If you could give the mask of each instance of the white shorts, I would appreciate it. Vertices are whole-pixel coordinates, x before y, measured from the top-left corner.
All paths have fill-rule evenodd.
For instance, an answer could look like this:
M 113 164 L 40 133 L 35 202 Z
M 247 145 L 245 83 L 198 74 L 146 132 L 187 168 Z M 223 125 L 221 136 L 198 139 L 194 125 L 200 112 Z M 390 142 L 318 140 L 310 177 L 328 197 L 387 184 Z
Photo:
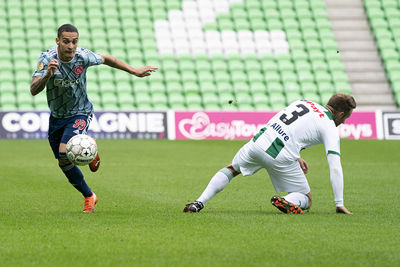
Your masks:
M 235 170 L 241 172 L 243 176 L 248 176 L 253 174 L 262 168 L 266 169 L 270 177 L 272 183 L 277 193 L 284 192 L 297 192 L 305 194 L 310 193 L 310 188 L 307 180 L 302 170 L 298 161 L 288 162 L 280 162 L 271 157 L 251 140 L 246 144 L 237 152 L 232 161 L 232 165 Z

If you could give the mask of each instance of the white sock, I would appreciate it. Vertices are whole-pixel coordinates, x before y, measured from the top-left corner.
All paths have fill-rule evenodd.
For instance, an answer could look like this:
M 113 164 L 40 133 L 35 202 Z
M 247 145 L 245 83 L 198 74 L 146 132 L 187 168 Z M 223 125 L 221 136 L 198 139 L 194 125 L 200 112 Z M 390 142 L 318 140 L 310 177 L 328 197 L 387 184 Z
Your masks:
M 282 197 L 286 200 L 298 206 L 302 209 L 307 209 L 308 207 L 309 200 L 307 196 L 304 194 L 296 192 L 291 192 L 293 193 L 290 193 L 286 196 Z
M 205 190 L 197 200 L 197 201 L 201 201 L 204 204 L 217 194 L 219 192 L 223 190 L 228 184 L 233 177 L 233 174 L 226 168 L 224 168 L 219 171 L 213 176 Z

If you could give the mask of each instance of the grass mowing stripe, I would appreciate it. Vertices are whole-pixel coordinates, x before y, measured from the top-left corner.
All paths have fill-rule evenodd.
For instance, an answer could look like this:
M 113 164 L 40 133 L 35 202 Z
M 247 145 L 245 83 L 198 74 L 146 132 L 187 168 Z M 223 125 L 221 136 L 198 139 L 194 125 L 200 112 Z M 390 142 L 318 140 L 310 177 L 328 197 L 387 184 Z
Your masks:
M 156 140 L 98 140 L 103 163 L 98 173 L 91 173 L 86 166 L 82 168 L 88 183 L 99 197 L 99 203 L 95 214 L 82 214 L 83 198 L 67 181 L 58 167 L 47 141 L 0 140 L 0 266 L 81 266 L 85 265 L 110 266 L 134 265 L 139 266 L 273 266 L 285 264 L 300 266 L 361 266 L 394 266 L 400 261 L 399 226 L 400 209 L 396 203 L 400 182 L 398 178 L 397 149 L 399 143 L 395 141 L 362 140 L 358 141 L 342 140 L 341 157 L 345 180 L 344 200 L 346 207 L 355 213 L 349 216 L 335 214 L 333 196 L 325 153 L 322 146 L 313 147 L 301 152 L 310 167 L 308 178 L 313 195 L 313 208 L 302 216 L 290 216 L 282 214 L 269 204 L 269 199 L 275 192 L 264 169 L 250 177 L 237 177 L 198 214 L 186 214 L 182 212 L 184 205 L 198 197 L 214 173 L 230 162 L 236 151 L 247 141 L 178 141 Z

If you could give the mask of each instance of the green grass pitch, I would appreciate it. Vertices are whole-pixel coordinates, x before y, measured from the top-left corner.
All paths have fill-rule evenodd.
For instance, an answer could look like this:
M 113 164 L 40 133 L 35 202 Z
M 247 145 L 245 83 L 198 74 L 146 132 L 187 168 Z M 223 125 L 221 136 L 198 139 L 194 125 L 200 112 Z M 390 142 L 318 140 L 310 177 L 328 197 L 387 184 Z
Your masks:
M 238 176 L 198 214 L 186 214 L 182 212 L 184 206 L 199 196 L 215 172 L 228 164 L 236 152 L 246 141 L 178 141 L 156 140 L 98 140 L 102 163 L 98 173 L 92 174 L 86 166 L 82 168 L 89 185 L 100 198 L 95 214 L 82 214 L 83 201 L 81 196 L 68 182 L 57 165 L 47 141 L 0 140 L 0 266 L 400 266 L 399 151 L 400 143 L 396 141 L 342 140 L 341 150 L 345 181 L 344 199 L 346 207 L 354 213 L 350 216 L 335 214 L 328 165 L 321 145 L 302 151 L 302 156 L 309 164 L 311 172 L 307 175 L 313 195 L 313 208 L 301 216 L 282 214 L 268 202 L 275 192 L 266 173 L 263 169 L 251 177 Z

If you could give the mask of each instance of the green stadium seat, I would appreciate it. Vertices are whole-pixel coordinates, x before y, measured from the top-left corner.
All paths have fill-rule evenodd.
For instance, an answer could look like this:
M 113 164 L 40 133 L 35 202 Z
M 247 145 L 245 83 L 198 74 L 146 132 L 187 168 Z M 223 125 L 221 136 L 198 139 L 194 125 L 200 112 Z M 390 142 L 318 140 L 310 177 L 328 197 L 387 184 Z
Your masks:
M 137 103 L 136 105 L 137 109 L 145 111 L 148 110 L 153 110 L 153 105 L 152 105 L 149 103 Z
M 202 101 L 202 98 L 200 94 L 199 93 L 191 92 L 192 93 L 187 93 L 185 96 L 185 101 L 187 106 L 189 107 L 194 106 L 201 105 Z
M 338 82 L 347 82 L 349 81 L 348 77 L 346 73 L 342 71 L 332 71 L 331 73 L 333 81 Z
M 181 79 L 183 84 L 188 83 L 193 83 L 197 82 L 197 76 L 195 72 L 194 71 L 186 70 L 182 72 L 181 73 Z
M 276 72 L 278 69 L 276 62 L 275 62 L 272 60 L 261 60 L 261 64 L 262 70 L 264 73 L 269 73 L 271 71 Z
M 118 104 L 120 105 L 129 104 L 133 104 L 134 102 L 134 98 L 132 94 L 127 92 L 119 92 L 117 95 Z
M 91 102 L 96 106 L 101 104 L 101 100 L 100 93 L 96 92 L 88 92 L 88 96 Z M 36 104 L 38 100 L 36 99 L 40 99 L 36 96 L 34 98 L 34 103 Z
M 232 90 L 232 84 L 230 82 L 218 81 L 216 84 L 216 91 L 219 93 L 231 92 Z
M 284 88 L 283 90 L 283 86 L 279 81 L 277 82 L 268 82 L 267 85 L 267 91 L 270 93 L 279 92 L 279 93 L 283 92 Z
M 17 91 L 16 98 L 18 105 L 24 104 L 28 104 L 32 105 L 33 101 L 33 96 L 30 94 L 29 90 L 25 90 L 23 91 Z
M 270 105 L 267 103 L 260 103 L 255 105 L 255 110 L 258 111 L 268 111 L 272 109 Z
M 114 82 L 109 81 L 105 81 L 101 83 L 100 84 L 100 91 L 102 94 L 109 93 L 115 93 L 116 90 Z
M 232 60 L 228 60 L 228 67 L 230 72 L 232 73 L 243 72 L 245 70 L 245 66 L 241 60 L 239 59 L 230 59 Z
M 199 91 L 203 93 L 214 92 L 216 92 L 216 86 L 213 82 L 205 81 L 199 81 Z
M 240 82 L 233 82 L 232 84 L 232 88 L 235 93 L 242 93 L 249 94 L 250 92 L 250 88 L 248 83 L 243 81 L 238 81 Z
M 302 94 L 299 92 L 286 92 L 286 103 L 291 103 L 300 99 L 302 99 Z
M 332 78 L 328 71 L 320 70 L 321 71 L 317 71 L 319 70 L 315 71 L 315 78 L 317 82 L 331 82 L 332 80 Z
M 164 111 L 169 109 L 169 108 L 168 104 L 160 103 L 153 103 L 153 110 L 160 111 Z
M 281 80 L 285 82 L 292 82 L 296 83 L 298 79 L 297 80 L 297 76 L 295 72 L 291 70 L 284 70 L 286 71 L 281 71 Z
M 175 103 L 171 103 L 170 106 L 171 109 L 178 110 L 178 111 L 181 110 L 186 110 L 187 108 L 184 103 L 174 102 Z
M 319 82 L 317 83 L 318 91 L 321 95 L 322 94 L 328 93 L 332 95 L 335 91 L 335 89 L 334 85 L 330 82 Z
M 316 93 L 308 92 L 310 93 L 308 93 L 305 95 L 303 95 L 304 99 L 315 102 L 321 104 L 321 100 L 320 96 Z
M 220 71 L 222 72 L 218 72 L 214 73 L 214 77 L 215 81 L 222 82 L 230 82 L 231 80 L 231 78 L 228 72 L 226 71 Z M 200 81 L 200 76 L 199 79 Z
M 311 71 L 311 65 L 309 61 L 307 60 L 296 60 L 294 63 L 296 72 L 298 73 L 302 71 Z M 299 80 L 301 80 L 300 77 Z
M 217 103 L 206 103 L 204 104 L 203 105 L 204 109 L 208 110 L 209 111 L 219 111 L 221 110 L 221 106 Z
M 267 92 L 266 84 L 263 82 L 250 81 L 249 85 L 249 89 L 252 94 L 260 93 L 264 93 Z
M 285 101 L 285 94 L 284 96 L 283 92 L 270 92 L 269 97 L 270 102 L 271 104 L 274 103 L 283 103 L 284 105 Z
M 281 78 L 278 72 L 276 71 L 270 71 L 263 74 L 265 75 L 265 79 L 267 83 L 267 84 L 276 82 L 280 82 Z
M 183 94 L 176 92 L 172 93 L 171 92 L 168 96 L 168 101 L 171 107 L 178 105 L 180 105 L 184 106 L 185 100 Z
M 166 85 L 166 89 L 168 94 L 175 93 L 182 93 L 183 91 L 183 87 L 181 83 L 179 82 L 168 82 Z
M 158 92 L 153 94 L 152 93 L 151 99 L 153 104 L 159 107 L 161 107 L 161 105 L 167 106 L 168 104 L 168 100 L 167 96 L 163 93 L 162 92 Z
M 350 84 L 346 81 L 347 82 L 339 81 L 338 82 L 334 82 L 334 86 L 336 90 L 336 92 L 350 93 L 348 94 L 350 94 L 352 90 L 351 89 Z
M 332 95 L 332 93 L 326 92 L 320 94 L 321 98 L 321 102 L 318 104 L 325 105 L 327 104 L 329 100 Z
M 312 72 L 310 70 L 304 69 L 305 70 L 301 70 L 297 71 L 298 80 L 300 83 L 309 82 L 311 83 L 314 82 L 314 76 Z
M 306 95 L 311 92 L 312 93 L 317 93 L 319 91 L 317 85 L 313 82 L 303 82 L 305 83 L 301 83 L 301 92 L 305 95 Z
M 284 81 L 283 84 L 284 90 L 285 92 L 290 91 L 300 91 L 301 89 L 300 85 L 298 84 L 300 83 L 294 82 Z
M 205 107 L 207 104 L 211 104 L 218 105 L 219 101 L 218 96 L 215 92 L 207 92 L 202 94 L 202 102 Z
M 196 94 L 200 93 L 200 91 L 198 83 L 194 81 L 190 81 L 183 83 L 183 93 L 185 94 L 196 93 Z
M 1 106 L 8 105 L 14 105 L 18 102 L 17 101 L 15 94 L 12 92 L 1 92 L 0 97 L 0 104 Z
M 157 82 L 151 81 L 149 84 L 149 89 L 152 94 L 157 93 L 165 93 L 166 91 L 166 87 L 164 83 L 162 82 Z
M 169 82 L 181 82 L 181 75 L 175 71 L 167 70 L 165 70 L 164 73 L 164 79 L 168 81 Z
M 277 102 L 275 103 L 271 102 L 270 109 L 274 111 L 279 111 L 286 107 L 286 104 L 282 102 Z
M 133 89 L 134 93 L 148 93 L 149 91 L 149 85 L 147 81 L 143 79 L 135 79 L 135 81 L 133 83 Z

